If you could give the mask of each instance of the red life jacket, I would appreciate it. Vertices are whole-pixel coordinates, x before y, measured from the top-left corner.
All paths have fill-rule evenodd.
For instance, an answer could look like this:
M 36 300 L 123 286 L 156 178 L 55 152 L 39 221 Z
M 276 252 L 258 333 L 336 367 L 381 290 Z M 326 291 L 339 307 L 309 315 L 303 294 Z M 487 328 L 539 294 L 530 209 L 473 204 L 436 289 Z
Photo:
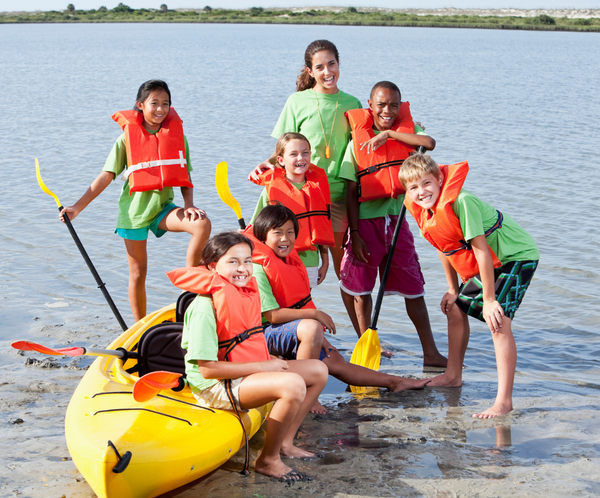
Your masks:
M 143 113 L 134 110 L 118 111 L 111 117 L 124 129 L 127 154 L 127 169 L 123 175 L 124 179 L 129 179 L 130 193 L 154 190 L 161 190 L 166 187 L 193 187 L 189 177 L 185 155 L 185 142 L 182 125 L 182 121 L 174 109 L 170 108 L 169 113 L 162 123 L 159 131 L 155 134 L 149 133 L 143 126 Z
M 301 190 L 297 189 L 286 177 L 285 168 L 277 167 L 262 174 L 255 183 L 266 186 L 269 201 L 278 201 L 293 211 L 297 218 L 299 225 L 299 231 L 294 247 L 298 251 L 316 250 L 316 245 L 332 246 L 335 244 L 331 220 L 331 210 L 329 185 L 325 171 L 321 168 L 311 164 L 305 175 L 306 180 Z
M 355 109 L 346 112 L 352 133 L 354 152 L 358 167 L 357 178 L 359 186 L 359 202 L 363 202 L 383 198 L 396 198 L 406 192 L 397 177 L 404 159 L 414 152 L 414 147 L 390 138 L 386 143 L 368 154 L 366 148 L 361 150 L 361 144 L 369 140 L 375 136 L 373 114 L 370 109 Z M 401 102 L 398 116 L 391 129 L 398 132 L 414 134 L 414 125 L 410 111 L 410 104 L 406 102 Z
M 464 282 L 480 273 L 478 265 L 471 244 L 464 240 L 464 235 L 461 228 L 460 221 L 453 211 L 452 204 L 460 193 L 468 172 L 468 163 L 465 161 L 454 165 L 440 165 L 444 180 L 437 203 L 431 211 L 423 209 L 411 200 L 409 195 L 405 196 L 405 204 L 417 222 L 421 231 L 426 239 L 435 247 L 446 255 L 450 263 Z M 502 214 L 498 211 L 498 219 L 494 226 L 485 232 L 486 237 L 502 226 Z M 502 264 L 490 248 L 494 268 L 499 268 Z
M 278 258 L 267 245 L 259 241 L 253 234 L 252 224 L 245 229 L 244 234 L 251 239 L 254 244 L 254 249 L 252 255 L 253 262 L 262 265 L 272 288 L 274 297 L 281 308 L 302 309 L 306 308 L 315 309 L 310 292 L 309 278 L 306 270 L 295 249 L 284 259 Z
M 243 362 L 265 361 L 270 359 L 267 345 L 261 324 L 261 312 L 260 297 L 256 280 L 252 277 L 245 287 L 239 288 L 233 285 L 218 274 L 203 267 L 188 267 L 171 270 L 167 275 L 173 284 L 181 289 L 203 295 L 211 295 L 216 314 L 217 332 L 219 344 L 218 360 L 222 361 Z

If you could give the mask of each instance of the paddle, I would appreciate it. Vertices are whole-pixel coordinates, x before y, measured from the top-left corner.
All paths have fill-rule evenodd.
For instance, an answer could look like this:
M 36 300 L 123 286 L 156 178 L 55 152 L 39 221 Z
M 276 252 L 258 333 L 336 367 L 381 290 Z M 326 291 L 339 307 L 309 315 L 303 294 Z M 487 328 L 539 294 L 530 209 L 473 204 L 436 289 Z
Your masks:
M 366 367 L 375 370 L 379 369 L 381 353 L 381 347 L 377 332 L 377 322 L 383 299 L 387 280 L 400 230 L 406 214 L 406 205 L 403 203 L 394 232 L 384 271 L 382 276 L 372 319 L 371 326 L 362 334 L 353 351 L 350 362 L 354 364 Z M 422 146 L 417 150 L 421 153 L 426 150 Z
M 132 394 L 135 401 L 140 402 L 144 402 L 149 400 L 156 396 L 161 390 L 176 388 L 181 386 L 182 380 L 182 374 L 165 371 L 155 371 L 147 374 L 137 380 L 134 385 Z
M 65 355 L 75 357 L 87 355 L 90 356 L 97 356 L 116 357 L 123 360 L 126 360 L 130 358 L 137 358 L 137 353 L 128 351 L 124 349 L 108 350 L 80 347 L 75 347 L 56 349 L 50 348 L 43 345 L 28 341 L 15 341 L 10 344 L 13 348 L 24 351 L 34 351 L 49 355 L 61 356 Z
M 217 164 L 216 173 L 216 184 L 217 192 L 221 200 L 226 204 L 234 211 L 238 218 L 238 222 L 242 230 L 246 228 L 245 222 L 242 216 L 240 204 L 231 194 L 228 184 L 227 162 L 224 161 Z
M 128 328 L 106 288 L 83 246 L 73 226 L 66 213 L 63 216 L 63 217 L 71 235 L 92 274 L 121 327 L 125 332 Z M 46 193 L 54 198 L 60 212 L 63 208 L 57 196 L 47 188 L 42 179 L 40 172 L 39 163 L 37 158 L 35 158 L 37 180 L 42 190 Z

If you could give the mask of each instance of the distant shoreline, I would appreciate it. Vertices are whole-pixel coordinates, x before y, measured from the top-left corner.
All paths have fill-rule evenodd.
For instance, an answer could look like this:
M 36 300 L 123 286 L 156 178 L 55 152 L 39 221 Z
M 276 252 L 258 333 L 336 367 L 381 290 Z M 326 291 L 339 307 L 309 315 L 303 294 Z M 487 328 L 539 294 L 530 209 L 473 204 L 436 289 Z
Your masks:
M 24 12 L 0 12 L 0 24 L 75 23 L 201 23 L 335 25 L 369 26 L 434 27 L 492 29 L 600 32 L 600 9 L 458 9 L 454 8 L 434 9 L 407 9 L 335 7 L 276 8 L 268 9 L 255 7 L 243 10 L 210 8 L 200 9 L 133 9 L 120 3 L 115 9 L 46 11 Z

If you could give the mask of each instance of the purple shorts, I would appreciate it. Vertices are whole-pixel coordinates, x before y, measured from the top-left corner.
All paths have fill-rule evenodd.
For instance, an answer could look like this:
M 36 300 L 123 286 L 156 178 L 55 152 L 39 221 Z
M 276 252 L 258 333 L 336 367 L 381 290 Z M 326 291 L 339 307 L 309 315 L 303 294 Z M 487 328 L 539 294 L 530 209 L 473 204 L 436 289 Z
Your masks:
M 381 276 L 384 270 L 398 216 L 387 216 L 372 219 L 358 220 L 358 229 L 361 237 L 367 245 L 370 253 L 367 263 L 362 263 L 355 259 L 350 239 L 346 248 L 341 265 L 340 288 L 350 295 L 358 296 L 371 294 L 375 285 L 378 270 Z M 398 294 L 405 298 L 412 299 L 424 296 L 424 281 L 414 244 L 414 239 L 407 223 L 406 218 L 400 230 L 385 290 L 385 295 Z

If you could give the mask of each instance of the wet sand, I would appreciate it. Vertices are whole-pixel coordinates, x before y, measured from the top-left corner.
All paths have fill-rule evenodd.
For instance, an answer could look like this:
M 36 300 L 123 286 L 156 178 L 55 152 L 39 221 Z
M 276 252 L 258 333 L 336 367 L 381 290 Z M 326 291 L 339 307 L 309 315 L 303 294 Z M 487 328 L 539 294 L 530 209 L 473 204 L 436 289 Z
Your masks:
M 163 496 L 171 497 L 213 496 L 217 497 L 310 496 L 350 497 L 355 496 L 545 496 L 560 497 L 569 495 L 594 496 L 600 492 L 600 434 L 596 420 L 600 386 L 572 382 L 546 383 L 531 381 L 527 375 L 518 375 L 515 390 L 515 410 L 508 416 L 486 421 L 471 419 L 472 412 L 492 404 L 496 386 L 493 372 L 467 369 L 463 388 L 441 388 L 395 393 L 373 389 L 364 394 L 349 394 L 342 383 L 332 378 L 320 399 L 330 411 L 327 415 L 309 415 L 300 430 L 297 443 L 320 454 L 320 458 L 309 461 L 286 461 L 289 465 L 314 477 L 314 481 L 288 485 L 252 472 L 248 478 L 239 474 L 243 461 L 242 451 L 212 474 Z M 35 352 L 21 355 L 14 349 L 11 354 L 12 372 L 4 371 L 0 379 L 2 398 L 0 408 L 5 422 L 1 434 L 4 448 L 10 448 L 2 468 L 0 496 L 85 498 L 95 496 L 72 462 L 67 449 L 63 431 L 64 415 L 70 397 L 91 359 L 44 358 Z M 410 356 L 399 353 L 394 359 L 382 361 L 382 370 L 404 375 L 433 376 L 437 371 L 420 371 L 418 355 Z M 65 326 L 46 326 L 41 328 L 57 344 L 67 333 Z M 258 456 L 264 437 L 264 428 L 251 440 L 251 462 Z

